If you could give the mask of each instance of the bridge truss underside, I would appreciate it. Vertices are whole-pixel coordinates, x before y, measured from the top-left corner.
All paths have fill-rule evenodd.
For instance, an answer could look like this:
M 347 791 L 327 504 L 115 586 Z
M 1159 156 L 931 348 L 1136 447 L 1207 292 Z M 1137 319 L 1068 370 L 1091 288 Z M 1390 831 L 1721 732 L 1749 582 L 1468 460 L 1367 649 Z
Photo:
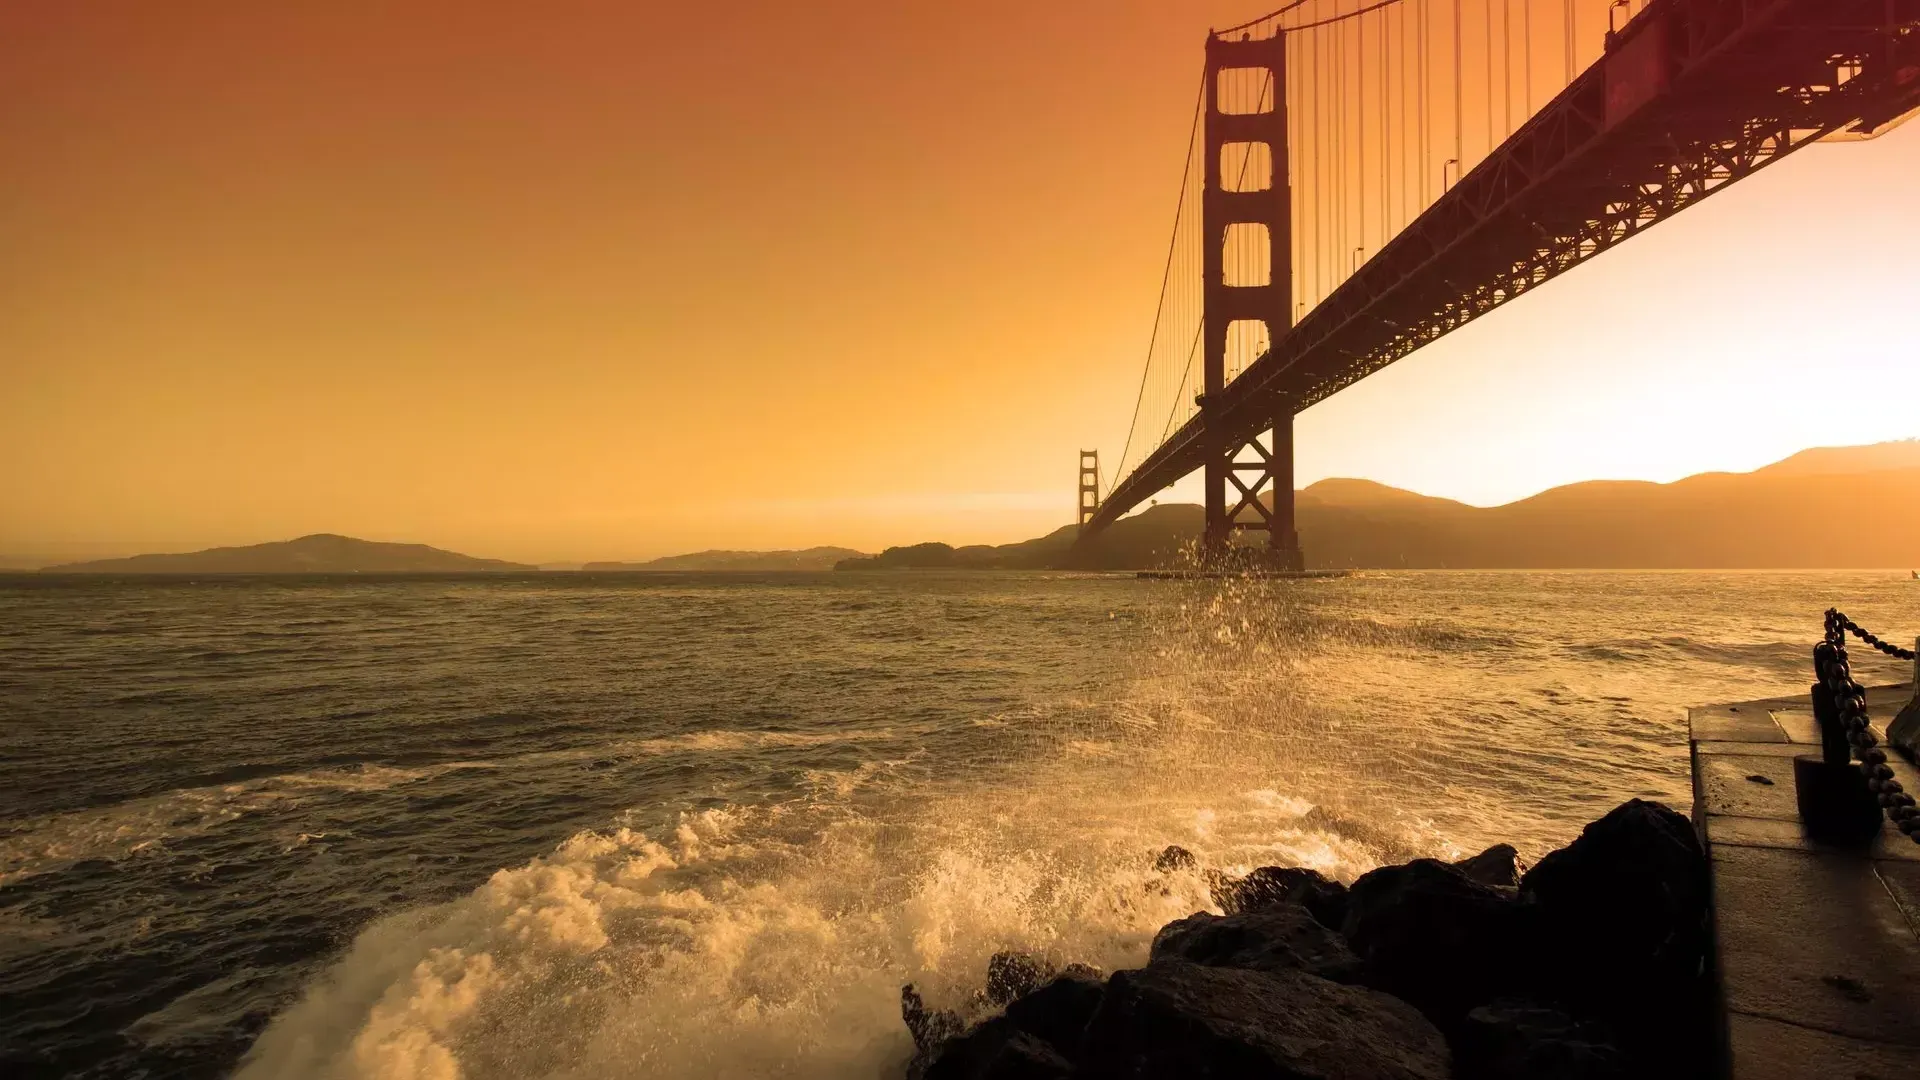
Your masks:
M 1274 424 L 1275 411 L 1296 413 L 1813 141 L 1883 128 L 1920 105 L 1920 0 L 1656 0 L 1612 41 L 1602 57 L 1378 252 L 1117 484 L 1082 531 L 1091 535 L 1205 463 L 1210 445 L 1244 445 Z

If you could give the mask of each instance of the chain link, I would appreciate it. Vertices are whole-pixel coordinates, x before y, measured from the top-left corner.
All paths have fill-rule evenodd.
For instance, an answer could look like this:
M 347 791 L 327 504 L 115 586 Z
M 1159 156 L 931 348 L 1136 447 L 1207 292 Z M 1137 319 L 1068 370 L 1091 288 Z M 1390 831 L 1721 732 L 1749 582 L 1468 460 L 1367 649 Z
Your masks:
M 1870 726 L 1866 709 L 1864 689 L 1852 679 L 1845 646 L 1846 634 L 1852 632 L 1883 651 L 1911 659 L 1913 654 L 1904 650 L 1896 651 L 1864 631 L 1836 609 L 1829 609 L 1826 614 L 1826 642 L 1831 648 L 1832 658 L 1825 671 L 1815 671 L 1832 695 L 1849 742 L 1867 779 L 1869 788 L 1892 823 L 1915 842 L 1920 844 L 1920 807 L 1895 777 L 1887 758 Z
M 1910 662 L 1916 660 L 1916 653 L 1912 650 L 1904 649 L 1883 640 L 1853 622 L 1844 615 L 1834 610 L 1830 610 L 1829 618 L 1837 617 L 1841 626 L 1847 631 L 1860 638 L 1863 642 L 1889 656 Z

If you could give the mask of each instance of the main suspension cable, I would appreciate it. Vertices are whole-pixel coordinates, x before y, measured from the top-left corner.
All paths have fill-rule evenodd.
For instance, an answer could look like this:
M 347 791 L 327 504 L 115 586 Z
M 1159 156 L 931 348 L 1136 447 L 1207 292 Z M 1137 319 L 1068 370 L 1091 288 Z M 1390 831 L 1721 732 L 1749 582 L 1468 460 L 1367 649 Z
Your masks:
M 1122 469 L 1126 466 L 1146 387 L 1152 368 L 1154 347 L 1157 342 L 1173 269 L 1175 252 L 1180 234 L 1181 219 L 1191 181 L 1191 162 L 1204 112 L 1207 80 L 1204 74 L 1190 127 L 1189 140 L 1183 160 L 1183 174 L 1181 188 L 1177 199 L 1173 232 L 1170 240 L 1144 368 L 1133 421 L 1119 461 Z

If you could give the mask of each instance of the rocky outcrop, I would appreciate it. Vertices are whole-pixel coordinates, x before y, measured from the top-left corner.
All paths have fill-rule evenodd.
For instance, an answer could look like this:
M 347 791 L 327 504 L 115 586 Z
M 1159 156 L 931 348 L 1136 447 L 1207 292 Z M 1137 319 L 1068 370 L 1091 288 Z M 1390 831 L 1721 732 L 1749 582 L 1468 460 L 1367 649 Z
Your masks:
M 1017 998 L 1030 993 L 1055 975 L 1054 967 L 1045 961 L 1022 952 L 1004 951 L 993 955 L 988 962 L 984 995 L 987 1002 L 994 1006 L 1004 1006 Z
M 902 1014 L 917 1049 L 907 1072 L 909 1080 L 943 1077 L 1049 1077 L 1057 1074 L 1051 1070 L 1079 1052 L 1082 1033 L 1099 1004 L 1104 987 L 1104 973 L 1085 964 L 1070 964 L 1056 976 L 1049 962 L 1025 953 L 1006 951 L 989 958 L 985 985 L 972 1002 L 976 1008 L 1004 1007 L 1004 1013 L 969 1029 L 958 1011 L 929 1009 L 911 983 L 902 990 Z
M 1483 1080 L 1530 1080 L 1547 1077 L 1557 1080 L 1624 1080 L 1628 1073 L 1627 1061 L 1602 1024 L 1580 1021 L 1558 1009 L 1521 1001 L 1500 1001 L 1477 1007 L 1469 1012 L 1456 1042 L 1459 1072 Z
M 1353 882 L 1343 934 L 1366 967 L 1366 984 L 1411 1001 L 1444 1027 L 1451 1027 L 1475 1006 L 1521 987 L 1530 954 L 1526 914 L 1515 899 L 1500 890 L 1470 879 L 1461 870 L 1437 860 L 1421 859 L 1407 864 L 1374 870 Z
M 1242 878 L 1217 878 L 1213 884 L 1212 895 L 1216 903 L 1228 914 L 1257 910 L 1278 905 L 1299 904 L 1324 925 L 1337 930 L 1344 924 L 1347 905 L 1347 887 L 1310 869 L 1293 867 L 1260 867 Z
M 1372 1080 L 1442 1080 L 1450 1075 L 1448 1049 L 1439 1032 L 1407 1003 L 1364 988 L 1343 985 L 1300 972 L 1270 972 L 1207 966 L 1168 960 L 1114 975 L 1085 1034 L 1082 1062 L 1087 1075 L 1125 1077 L 1232 1077 L 1250 1080 L 1339 1077 Z
M 1467 1080 L 1647 1080 L 1707 1075 L 1711 1042 L 1705 974 L 1707 901 L 1705 859 L 1687 821 L 1662 805 L 1634 800 L 1589 826 L 1577 840 L 1524 873 L 1514 848 L 1502 844 L 1455 863 L 1423 858 L 1375 869 L 1346 887 L 1307 869 L 1268 867 L 1234 879 L 1206 869 L 1221 914 L 1201 911 L 1161 928 L 1144 967 L 1111 975 L 1071 965 L 1056 976 L 1049 961 L 1017 953 L 997 953 L 968 1009 L 976 1015 L 1003 1006 L 1003 1012 L 967 1029 L 955 1012 L 929 1009 L 908 986 L 902 1011 L 919 1049 L 908 1076 L 973 1080 L 1230 1077 L 1401 1080 L 1457 1076 Z M 1188 852 L 1170 847 L 1153 860 L 1162 874 L 1202 870 Z
M 1150 961 L 1181 960 L 1196 964 L 1266 971 L 1301 971 L 1344 983 L 1356 980 L 1361 963 L 1338 933 L 1321 924 L 1302 906 L 1281 903 L 1250 912 L 1221 916 L 1200 912 L 1164 926 L 1152 943 Z
M 1085 1029 L 1101 1003 L 1105 984 L 1104 976 L 1094 969 L 1075 966 L 1032 993 L 1010 1003 L 1004 1017 L 1010 1025 L 1044 1041 L 1070 1056 L 1078 1054 Z
M 1523 870 L 1517 852 L 1512 845 L 1502 843 L 1494 845 L 1477 855 L 1450 864 L 1469 879 L 1484 885 L 1504 889 L 1518 888 Z
M 1705 974 L 1709 945 L 1709 885 L 1704 853 L 1688 820 L 1663 805 L 1635 799 L 1588 826 L 1573 843 L 1542 858 L 1521 880 L 1519 898 L 1537 915 L 1541 965 L 1540 991 L 1583 1014 L 1607 1020 L 1620 1033 L 1625 1049 L 1675 1065 L 1671 1075 L 1686 1075 L 1691 1063 L 1659 1050 L 1667 1044 L 1695 1045 L 1688 1035 L 1706 1024 L 1710 1005 Z
M 902 987 L 901 998 L 902 1017 L 914 1044 L 915 1050 L 906 1073 L 909 1080 L 917 1080 L 924 1075 L 935 1059 L 944 1056 L 950 1044 L 965 1033 L 966 1023 L 957 1012 L 950 1010 L 930 1009 L 913 983 Z
M 1074 1065 L 1059 1049 L 1046 1041 L 1019 1029 L 1002 1018 L 996 1018 L 949 1042 L 938 1057 L 929 1064 L 921 1075 L 927 1080 L 1061 1080 L 1074 1074 Z

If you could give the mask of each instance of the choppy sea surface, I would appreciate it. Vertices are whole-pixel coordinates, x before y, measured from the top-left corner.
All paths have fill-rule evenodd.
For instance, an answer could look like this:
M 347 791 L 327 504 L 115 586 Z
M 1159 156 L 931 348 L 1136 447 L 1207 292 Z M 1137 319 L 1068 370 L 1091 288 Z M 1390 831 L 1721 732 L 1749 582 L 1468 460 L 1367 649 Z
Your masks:
M 1795 692 L 1809 682 L 1809 649 L 1830 604 L 1892 638 L 1920 631 L 1920 584 L 1887 574 L 1404 573 L 1325 581 L 1143 581 L 1117 576 L 905 573 L 354 579 L 0 578 L 0 1062 L 8 1077 L 885 1077 L 910 1053 L 897 990 L 911 979 L 937 1004 L 968 996 L 994 950 L 1017 948 L 1109 967 L 1138 962 L 1159 925 L 1209 904 L 1199 874 L 1156 875 L 1150 854 L 1178 843 L 1216 869 L 1294 862 L 1349 879 L 1385 859 L 1469 852 L 1503 839 L 1536 857 L 1627 796 L 1686 803 L 1685 706 Z M 1903 681 L 1905 671 L 1855 650 L 1862 681 Z

